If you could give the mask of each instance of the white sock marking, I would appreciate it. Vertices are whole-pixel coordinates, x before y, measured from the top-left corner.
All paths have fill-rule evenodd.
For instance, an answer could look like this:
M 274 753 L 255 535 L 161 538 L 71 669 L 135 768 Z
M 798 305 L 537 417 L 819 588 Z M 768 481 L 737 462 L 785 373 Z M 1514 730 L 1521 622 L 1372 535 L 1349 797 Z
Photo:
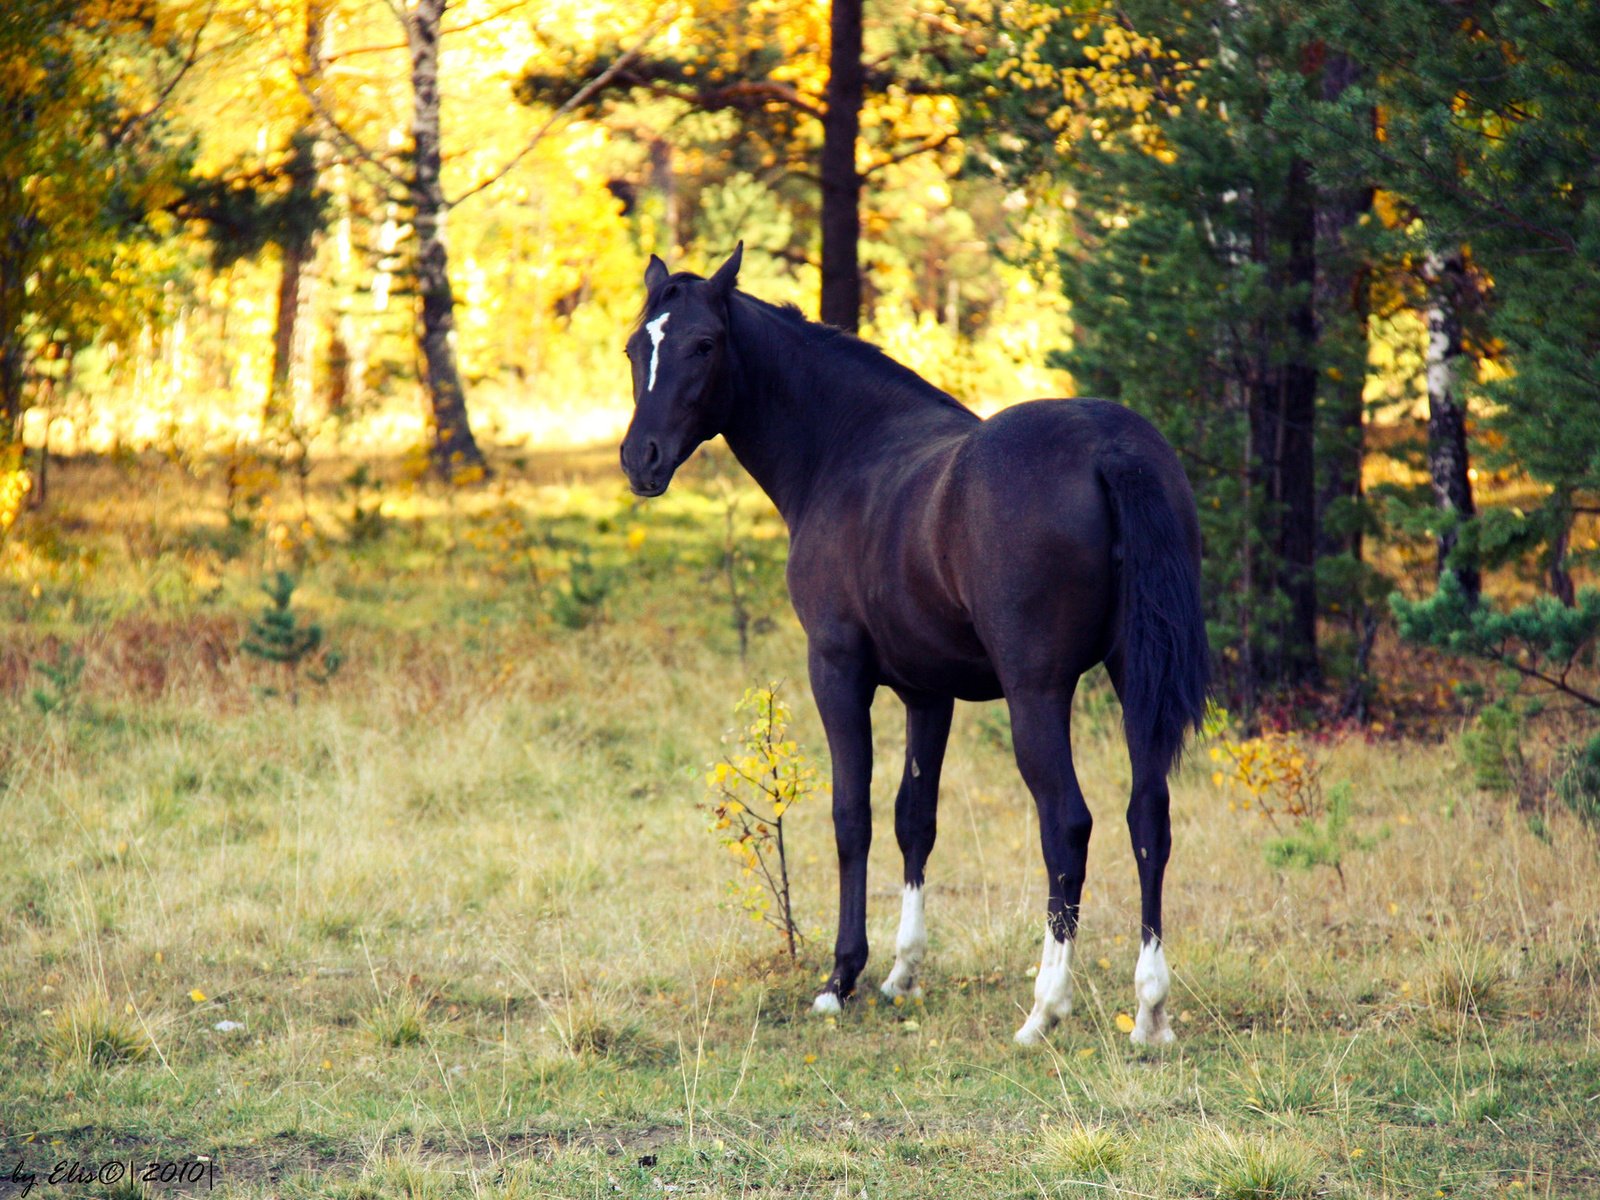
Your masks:
M 841 1013 L 842 1007 L 838 997 L 832 992 L 822 992 L 815 998 L 812 1008 L 812 1012 L 823 1015 L 837 1015 Z
M 1037 1045 L 1042 1041 L 1044 1033 L 1058 1021 L 1070 1014 L 1072 994 L 1071 963 L 1073 944 L 1070 940 L 1060 942 L 1047 930 L 1044 939 L 1041 964 L 1035 982 L 1035 1003 L 1029 1017 L 1015 1035 L 1015 1041 L 1022 1045 Z
M 927 941 L 925 923 L 923 890 L 921 886 L 908 884 L 903 890 L 901 919 L 896 942 L 896 960 L 890 973 L 881 986 L 881 992 L 892 1000 L 901 997 L 917 998 L 922 992 L 919 982 L 920 967 L 925 954 Z
M 1160 939 L 1153 938 L 1143 944 L 1137 964 L 1134 979 L 1138 1010 L 1130 1040 L 1139 1045 L 1169 1045 L 1175 1038 L 1166 1013 L 1166 1001 L 1170 991 L 1170 976 Z
M 649 373 L 646 391 L 652 390 L 656 379 L 660 346 L 664 337 L 664 329 L 670 317 L 670 312 L 663 312 L 658 317 L 646 324 L 645 328 L 650 337 L 652 344 L 652 350 Z

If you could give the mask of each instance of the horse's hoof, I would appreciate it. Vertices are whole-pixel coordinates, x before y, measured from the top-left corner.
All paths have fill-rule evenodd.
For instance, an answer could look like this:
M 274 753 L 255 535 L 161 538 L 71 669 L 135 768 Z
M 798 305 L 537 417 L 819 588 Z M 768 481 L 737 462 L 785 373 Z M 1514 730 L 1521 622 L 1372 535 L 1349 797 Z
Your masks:
M 1162 1047 L 1170 1045 L 1175 1041 L 1175 1034 L 1169 1024 L 1164 1023 L 1152 1029 L 1137 1023 L 1130 1034 L 1130 1039 L 1134 1045 L 1149 1047 Z
M 908 986 L 901 983 L 893 973 L 881 983 L 879 990 L 883 996 L 892 1002 L 900 1000 L 916 1000 L 922 998 L 924 994 L 922 986 L 914 981 Z
M 841 1013 L 842 1007 L 838 995 L 830 991 L 826 991 L 816 996 L 812 1006 L 812 1011 L 818 1015 L 835 1016 Z
M 1020 1046 L 1033 1047 L 1044 1044 L 1044 1026 L 1030 1018 L 1014 1035 L 1014 1042 Z

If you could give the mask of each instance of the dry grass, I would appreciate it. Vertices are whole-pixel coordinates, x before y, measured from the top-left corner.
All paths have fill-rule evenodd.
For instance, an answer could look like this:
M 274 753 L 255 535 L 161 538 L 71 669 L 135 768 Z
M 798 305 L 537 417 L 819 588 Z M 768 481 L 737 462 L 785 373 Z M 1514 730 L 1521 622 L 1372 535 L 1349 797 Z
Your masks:
M 715 570 L 720 528 L 701 463 L 666 500 L 635 508 L 609 479 L 562 488 L 557 465 L 489 495 L 396 494 L 384 540 L 352 552 L 339 545 L 336 493 L 316 495 L 318 537 L 297 551 L 271 548 L 266 527 L 232 558 L 219 551 L 218 490 L 172 470 L 128 469 L 138 504 L 106 498 L 112 464 L 58 472 L 58 514 L 5 551 L 13 636 L 0 651 L 0 793 L 12 846 L 1 867 L 0 1129 L 88 1154 L 106 1146 L 223 1147 L 239 1195 L 596 1195 L 660 1195 L 662 1183 L 706 1194 L 922 1195 L 1039 1193 L 1042 1170 L 1147 1194 L 1243 1196 L 1493 1194 L 1513 1178 L 1552 1196 L 1600 1190 L 1600 1151 L 1583 1099 L 1600 1091 L 1599 884 L 1593 835 L 1559 812 L 1542 839 L 1473 787 L 1449 745 L 1352 737 L 1318 750 L 1329 782 L 1349 781 L 1363 849 L 1345 860 L 1345 890 L 1327 874 L 1269 871 L 1259 818 L 1228 812 L 1199 754 L 1174 779 L 1175 850 L 1166 896 L 1177 1047 L 1162 1057 L 1134 1053 L 1115 1021 L 1131 1010 L 1139 915 L 1136 877 L 1120 819 L 1129 778 L 1112 705 L 1089 693 L 1074 728 L 1080 780 L 1098 817 L 1077 956 L 1077 1010 L 1047 1055 L 1022 1055 L 1008 1041 L 1030 997 L 1044 892 L 1034 810 L 986 707 L 961 706 L 953 733 L 930 881 L 927 1002 L 907 1011 L 862 1001 L 829 1025 L 805 1013 L 831 941 L 835 880 L 826 803 L 793 812 L 797 910 L 811 941 L 801 968 L 786 967 L 771 936 L 724 903 L 725 858 L 705 832 L 700 778 L 746 685 L 790 679 L 798 739 L 821 759 L 824 739 L 804 691 L 804 647 L 781 592 L 781 539 L 770 513 L 752 520 L 752 604 L 770 625 L 740 664 Z M 320 616 L 347 665 L 327 688 L 305 686 L 298 708 L 259 695 L 264 673 L 236 649 L 262 570 L 304 556 L 298 603 Z M 887 694 L 875 708 L 877 836 L 871 854 L 868 989 L 880 980 L 893 939 L 901 872 L 890 819 L 904 720 Z M 547 601 L 566 566 L 550 538 L 588 537 L 614 582 L 593 623 L 569 631 Z M 67 643 L 86 657 L 80 696 L 70 711 L 43 715 L 27 701 L 32 666 Z M 62 1035 L 63 997 L 113 995 L 136 1004 L 137 1027 L 101 1010 L 116 1037 Z
M 42 1039 L 43 1048 L 51 1060 L 63 1067 L 107 1067 L 144 1058 L 150 1049 L 150 1041 L 132 1012 L 114 1010 L 103 995 L 93 994 L 69 1002 L 56 1012 Z

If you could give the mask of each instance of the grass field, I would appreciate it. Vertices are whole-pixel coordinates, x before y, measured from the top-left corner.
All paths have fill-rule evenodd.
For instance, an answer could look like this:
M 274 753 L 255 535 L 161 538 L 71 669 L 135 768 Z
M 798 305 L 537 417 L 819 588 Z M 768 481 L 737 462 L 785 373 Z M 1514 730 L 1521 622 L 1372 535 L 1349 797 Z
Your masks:
M 747 685 L 787 679 L 802 751 L 827 759 L 804 680 L 802 639 L 782 593 L 782 527 L 725 459 L 701 456 L 667 498 L 639 506 L 626 499 L 610 451 L 528 459 L 489 490 L 447 495 L 407 486 L 393 463 L 375 488 L 330 465 L 306 489 L 226 486 L 220 468 L 131 460 L 77 461 L 56 471 L 51 509 L 27 519 L 0 550 L 0 815 L 0 1195 L 88 1195 L 142 1195 L 134 1183 L 50 1184 L 56 1162 L 206 1160 L 220 1194 L 243 1197 L 691 1196 L 1600 1197 L 1600 874 L 1594 835 L 1558 811 L 1539 837 L 1500 800 L 1475 792 L 1453 744 L 1353 735 L 1314 748 L 1326 785 L 1349 784 L 1355 837 L 1342 870 L 1274 871 L 1265 861 L 1266 822 L 1228 807 L 1203 746 L 1177 774 L 1167 922 L 1177 1045 L 1141 1053 L 1118 1027 L 1132 1010 L 1138 890 L 1121 817 L 1128 782 L 1115 705 L 1102 683 L 1080 693 L 1075 731 L 1080 775 L 1098 819 L 1076 965 L 1078 1009 L 1043 1053 L 1010 1042 L 1030 1000 L 1045 890 L 1032 805 L 1007 752 L 1003 706 L 960 706 L 945 775 L 940 842 L 930 866 L 928 996 L 914 1007 L 859 1000 L 833 1021 L 806 1011 L 829 960 L 836 881 L 825 796 L 788 816 L 805 947 L 798 967 L 725 896 L 735 866 L 707 829 L 704 777 Z M 343 663 L 326 685 L 286 673 L 239 651 L 270 568 L 296 571 L 295 610 L 318 621 Z M 892 694 L 878 701 L 869 990 L 891 962 L 901 870 L 889 816 L 904 727 Z M 735 619 L 751 631 L 741 662 Z

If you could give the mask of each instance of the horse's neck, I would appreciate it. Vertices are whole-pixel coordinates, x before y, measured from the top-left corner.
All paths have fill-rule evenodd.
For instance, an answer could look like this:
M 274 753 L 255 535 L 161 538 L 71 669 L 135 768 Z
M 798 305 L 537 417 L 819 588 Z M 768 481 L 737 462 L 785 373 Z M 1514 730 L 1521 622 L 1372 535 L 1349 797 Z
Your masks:
M 777 507 L 792 530 L 808 503 L 825 454 L 824 438 L 804 420 L 805 412 L 787 393 L 773 389 L 769 371 L 739 373 L 743 377 L 729 382 L 734 391 L 730 406 L 733 416 L 722 433 L 732 453 Z
M 792 531 L 818 488 L 837 489 L 849 483 L 853 475 L 883 460 L 872 452 L 877 445 L 905 444 L 908 429 L 933 435 L 949 419 L 977 419 L 961 410 L 930 401 L 922 405 L 888 389 L 845 377 L 829 382 L 807 357 L 836 351 L 806 346 L 791 330 L 770 327 L 759 355 L 749 344 L 737 347 L 737 367 L 729 376 L 731 419 L 723 435 L 735 456 L 776 505 Z

